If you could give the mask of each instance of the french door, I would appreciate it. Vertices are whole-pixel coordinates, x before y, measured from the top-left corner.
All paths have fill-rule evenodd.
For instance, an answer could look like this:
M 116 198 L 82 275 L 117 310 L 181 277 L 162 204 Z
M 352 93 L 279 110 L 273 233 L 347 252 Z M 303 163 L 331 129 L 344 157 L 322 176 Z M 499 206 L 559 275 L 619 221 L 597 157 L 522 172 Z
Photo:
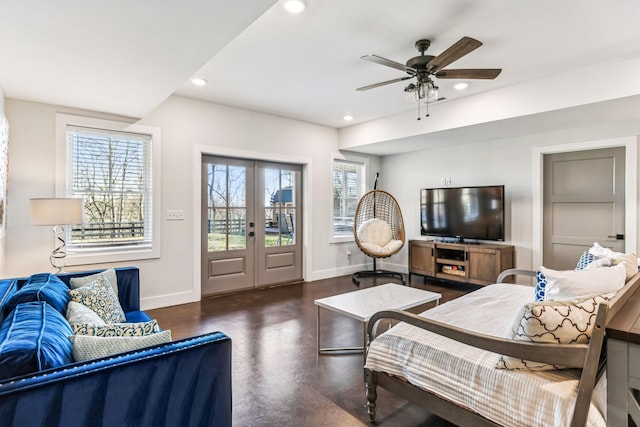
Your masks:
M 203 156 L 202 167 L 202 275 L 201 293 L 205 295 L 302 280 L 301 209 L 301 166 L 214 156 Z

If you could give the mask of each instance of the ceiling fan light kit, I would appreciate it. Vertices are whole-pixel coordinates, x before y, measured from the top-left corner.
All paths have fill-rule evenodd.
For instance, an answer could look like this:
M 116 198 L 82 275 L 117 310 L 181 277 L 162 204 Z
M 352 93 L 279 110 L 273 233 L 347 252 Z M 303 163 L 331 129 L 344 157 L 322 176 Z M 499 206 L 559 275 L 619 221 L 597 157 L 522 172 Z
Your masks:
M 406 101 L 418 101 L 418 120 L 420 120 L 420 101 L 426 101 L 427 107 L 426 117 L 428 117 L 428 104 L 438 101 L 438 88 L 431 77 L 449 79 L 495 79 L 500 73 L 502 69 L 443 69 L 447 66 L 481 46 L 481 42 L 469 37 L 463 37 L 438 56 L 424 54 L 431 44 L 430 40 L 424 39 L 418 40 L 415 44 L 416 49 L 420 52 L 419 56 L 413 57 L 403 64 L 372 54 L 360 57 L 365 60 L 406 72 L 408 76 L 398 78 L 358 88 L 357 91 L 365 91 L 393 83 L 415 78 L 415 83 L 411 83 L 404 88 Z

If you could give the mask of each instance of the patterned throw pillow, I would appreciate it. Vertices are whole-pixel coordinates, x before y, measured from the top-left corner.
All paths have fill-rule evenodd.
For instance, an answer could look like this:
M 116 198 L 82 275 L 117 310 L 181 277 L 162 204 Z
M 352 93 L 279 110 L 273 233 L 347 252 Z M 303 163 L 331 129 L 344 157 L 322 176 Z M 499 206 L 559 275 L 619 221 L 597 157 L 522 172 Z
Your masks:
M 537 271 L 536 274 L 535 298 L 535 301 L 540 302 L 545 300 L 545 293 L 547 282 L 546 276 L 541 271 Z
M 72 348 L 73 358 L 76 362 L 102 358 L 121 353 L 158 345 L 166 343 L 171 341 L 171 333 L 169 329 L 161 332 L 150 335 L 139 337 L 101 337 L 85 335 L 73 335 L 68 337 L 72 344 Z
M 72 323 L 71 326 L 74 334 L 79 335 L 87 335 L 103 337 L 116 336 L 123 336 L 127 337 L 138 336 L 144 336 L 159 332 L 160 330 L 159 326 L 156 320 L 154 319 L 148 322 L 128 323 L 116 323 L 108 325 L 99 325 L 84 323 Z
M 70 278 L 70 288 L 75 289 L 85 285 L 97 279 L 101 276 L 105 276 L 104 277 L 112 287 L 117 295 L 118 293 L 117 275 L 115 269 L 111 268 L 98 273 L 93 274 L 87 276 L 75 277 Z
M 599 304 L 607 301 L 615 295 L 615 292 L 582 300 L 552 301 L 525 304 L 521 309 L 512 327 L 512 339 L 537 343 L 564 344 L 585 344 L 589 342 L 592 332 Z M 547 370 L 562 369 L 564 367 L 505 356 L 501 356 L 496 367 L 500 369 L 523 370 Z
M 118 298 L 113 289 L 103 276 L 98 278 L 94 281 L 79 288 L 68 291 L 71 300 L 85 305 L 95 312 L 107 323 L 120 323 L 126 320 L 125 315 L 120 305 Z
M 598 256 L 592 254 L 588 251 L 584 251 L 579 259 L 575 269 L 578 270 L 583 270 L 588 265 L 597 259 L 598 259 Z

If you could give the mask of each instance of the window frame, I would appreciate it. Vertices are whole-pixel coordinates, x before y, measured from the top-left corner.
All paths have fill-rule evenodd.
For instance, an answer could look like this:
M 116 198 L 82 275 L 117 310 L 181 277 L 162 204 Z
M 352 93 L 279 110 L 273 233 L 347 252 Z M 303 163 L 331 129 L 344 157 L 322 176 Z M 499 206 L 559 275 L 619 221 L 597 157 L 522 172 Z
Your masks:
M 336 162 L 340 162 L 358 164 L 362 166 L 362 176 L 363 184 L 361 187 L 361 193 L 358 198 L 359 200 L 368 190 L 367 181 L 368 179 L 369 159 L 362 157 L 347 155 L 340 153 L 331 153 L 330 170 L 330 226 L 331 230 L 330 237 L 330 243 L 354 242 L 355 241 L 353 233 L 346 235 L 335 235 L 333 230 L 334 228 L 333 217 L 334 207 L 334 186 L 333 173 Z
M 125 246 L 111 246 L 87 248 L 80 249 L 68 247 L 65 262 L 67 266 L 133 261 L 147 259 L 159 258 L 161 251 L 161 175 L 160 171 L 161 161 L 161 128 L 112 120 L 58 113 L 56 117 L 56 168 L 55 193 L 56 197 L 67 197 L 67 181 L 68 177 L 67 162 L 67 126 L 75 126 L 110 131 L 142 134 L 151 136 L 150 154 L 151 158 L 151 213 L 151 245 L 145 247 Z M 68 226 L 66 232 L 71 232 Z

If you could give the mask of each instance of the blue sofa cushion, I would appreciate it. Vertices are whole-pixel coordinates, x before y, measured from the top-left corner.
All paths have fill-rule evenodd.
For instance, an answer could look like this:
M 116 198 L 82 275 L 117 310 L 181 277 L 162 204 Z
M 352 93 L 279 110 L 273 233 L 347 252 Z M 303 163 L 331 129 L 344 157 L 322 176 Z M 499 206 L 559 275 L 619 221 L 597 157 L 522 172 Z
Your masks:
M 0 324 L 9 312 L 6 308 L 7 303 L 11 296 L 16 293 L 17 287 L 17 279 L 6 279 L 0 281 Z
M 30 276 L 26 283 L 14 294 L 12 295 L 7 303 L 7 312 L 13 310 L 18 304 L 27 302 L 38 301 L 42 301 L 46 302 L 64 316 L 66 312 L 68 302 L 69 302 L 68 286 L 53 274 L 47 273 L 41 273 Z
M 72 353 L 72 346 L 68 337 L 73 334 L 71 328 L 63 315 L 44 301 L 36 301 L 18 304 L 0 326 L 0 379 L 8 378 L 50 368 L 54 368 L 73 362 Z
M 134 323 L 147 322 L 153 320 L 146 312 L 139 310 L 134 310 L 136 311 L 132 311 L 125 313 L 126 317 L 126 322 L 129 323 Z

